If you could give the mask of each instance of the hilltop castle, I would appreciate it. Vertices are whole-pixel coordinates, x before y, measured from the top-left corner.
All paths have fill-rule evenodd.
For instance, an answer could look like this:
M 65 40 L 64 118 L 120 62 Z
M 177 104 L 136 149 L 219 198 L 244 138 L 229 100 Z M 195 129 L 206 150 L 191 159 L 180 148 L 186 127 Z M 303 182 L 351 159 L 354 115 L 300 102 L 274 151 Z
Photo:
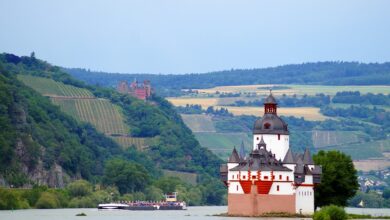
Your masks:
M 314 188 L 316 184 L 320 183 L 322 171 L 321 167 L 314 164 L 308 149 L 302 154 L 294 154 L 289 147 L 289 133 L 288 126 L 277 114 L 277 102 L 271 93 L 265 100 L 264 105 L 264 117 L 255 121 L 253 131 L 253 148 L 251 152 L 248 156 L 238 154 L 235 147 L 227 163 L 222 165 L 220 169 L 221 178 L 228 189 L 228 215 L 255 216 L 272 212 L 280 212 L 310 214 L 314 212 Z
M 128 84 L 127 81 L 120 81 L 117 86 L 117 91 L 121 93 L 129 94 L 139 99 L 146 100 L 151 94 L 152 90 L 151 85 L 149 80 L 145 80 L 142 84 L 135 80 L 132 83 Z

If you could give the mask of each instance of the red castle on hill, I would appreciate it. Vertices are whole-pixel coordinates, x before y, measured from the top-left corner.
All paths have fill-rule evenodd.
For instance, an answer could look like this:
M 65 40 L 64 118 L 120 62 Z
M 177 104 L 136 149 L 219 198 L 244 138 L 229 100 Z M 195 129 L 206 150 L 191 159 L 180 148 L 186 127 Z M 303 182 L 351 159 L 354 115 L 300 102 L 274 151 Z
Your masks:
M 127 81 L 120 81 L 117 86 L 117 91 L 121 93 L 128 94 L 139 99 L 145 100 L 149 97 L 151 96 L 152 90 L 151 84 L 149 80 L 145 80 L 142 84 L 140 82 L 139 84 L 137 80 L 134 80 L 133 82 L 129 84 Z

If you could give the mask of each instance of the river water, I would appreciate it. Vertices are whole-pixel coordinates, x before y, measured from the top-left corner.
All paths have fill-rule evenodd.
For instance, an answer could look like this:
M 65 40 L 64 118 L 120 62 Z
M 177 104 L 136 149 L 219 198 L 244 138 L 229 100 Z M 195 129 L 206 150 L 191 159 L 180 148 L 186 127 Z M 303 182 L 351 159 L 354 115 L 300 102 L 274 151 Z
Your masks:
M 222 220 L 220 219 L 229 220 L 247 220 L 250 218 L 227 217 L 213 216 L 213 215 L 227 212 L 227 206 L 205 206 L 203 207 L 190 207 L 186 210 L 158 211 L 133 211 L 123 210 L 103 211 L 99 211 L 96 209 L 50 209 L 46 210 L 38 209 L 18 210 L 12 211 L 0 211 L 0 220 L 73 220 L 71 219 L 80 220 L 78 219 L 87 220 L 150 220 L 154 219 L 163 220 L 182 220 L 180 219 L 189 220 Z M 369 214 L 377 216 L 384 215 L 390 216 L 390 209 L 369 209 L 347 208 L 347 213 L 364 214 Z M 74 216 L 79 213 L 84 213 L 88 216 L 82 217 Z M 279 220 L 291 220 L 291 218 L 277 218 Z M 264 219 L 271 220 L 276 218 L 261 218 Z

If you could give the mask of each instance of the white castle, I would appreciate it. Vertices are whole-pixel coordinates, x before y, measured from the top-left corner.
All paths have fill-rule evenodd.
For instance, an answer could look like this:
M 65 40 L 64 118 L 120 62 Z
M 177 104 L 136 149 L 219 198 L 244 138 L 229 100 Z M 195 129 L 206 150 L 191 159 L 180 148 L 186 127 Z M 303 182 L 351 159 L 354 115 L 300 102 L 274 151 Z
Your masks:
M 314 164 L 308 149 L 305 150 L 304 154 L 294 154 L 289 147 L 289 133 L 288 126 L 277 114 L 277 102 L 271 93 L 265 100 L 264 105 L 264 116 L 260 119 L 256 120 L 253 129 L 253 148 L 249 156 L 243 154 L 239 155 L 236 149 L 234 148 L 227 164 L 223 164 L 220 169 L 221 177 L 228 189 L 228 214 L 232 215 L 255 216 L 272 212 L 280 212 L 310 214 L 314 213 L 314 191 L 315 185 L 320 183 L 322 171 L 321 167 Z

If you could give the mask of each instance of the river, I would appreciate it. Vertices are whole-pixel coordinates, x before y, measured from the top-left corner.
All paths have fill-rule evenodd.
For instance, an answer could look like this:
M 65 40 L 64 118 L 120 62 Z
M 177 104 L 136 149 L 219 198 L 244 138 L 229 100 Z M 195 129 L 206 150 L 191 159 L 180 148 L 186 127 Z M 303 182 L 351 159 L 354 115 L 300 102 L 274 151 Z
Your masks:
M 153 219 L 164 220 L 182 220 L 180 219 L 189 220 L 218 220 L 222 219 L 227 220 L 248 220 L 248 218 L 228 217 L 213 216 L 213 215 L 227 212 L 227 206 L 205 206 L 203 207 L 189 207 L 188 210 L 164 211 L 129 211 L 125 210 L 103 211 L 99 211 L 96 209 L 49 209 L 45 210 L 41 209 L 33 209 L 9 211 L 0 211 L 0 220 L 70 220 L 74 219 L 79 220 L 79 219 L 88 220 L 149 220 Z M 390 216 L 390 209 L 376 209 L 346 208 L 348 213 L 363 214 L 369 214 L 377 216 L 384 215 Z M 88 216 L 82 217 L 74 216 L 79 213 L 84 213 Z M 269 220 L 276 218 L 262 218 Z M 291 218 L 284 218 L 284 219 L 291 220 Z M 283 218 L 277 218 L 278 220 L 282 220 Z

